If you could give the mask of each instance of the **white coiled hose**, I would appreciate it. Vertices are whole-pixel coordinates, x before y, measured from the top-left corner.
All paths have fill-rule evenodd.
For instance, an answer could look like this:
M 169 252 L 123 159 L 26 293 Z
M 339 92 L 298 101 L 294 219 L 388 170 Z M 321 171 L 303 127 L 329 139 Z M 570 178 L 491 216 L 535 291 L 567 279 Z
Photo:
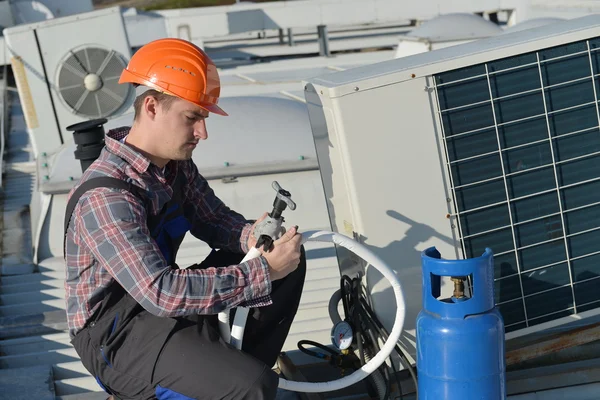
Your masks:
M 244 330 L 247 318 L 250 309 L 246 307 L 236 307 L 236 315 L 234 321 L 234 325 L 230 331 L 230 325 L 229 310 L 219 313 L 218 317 L 219 323 L 219 330 L 222 338 L 227 342 L 233 345 L 238 349 L 242 349 Z M 254 247 L 249 251 L 241 262 L 242 263 L 260 256 L 261 252 Z
M 350 375 L 333 381 L 323 382 L 301 382 L 291 381 L 280 378 L 279 387 L 286 390 L 306 393 L 327 392 L 343 389 L 356 383 L 373 373 L 390 355 L 399 339 L 403 328 L 405 316 L 405 304 L 401 285 L 396 275 L 381 259 L 365 246 L 348 237 L 338 233 L 326 231 L 308 231 L 302 234 L 302 244 L 309 241 L 330 242 L 343 247 L 354 253 L 380 272 L 390 283 L 395 295 L 397 307 L 394 324 L 387 340 L 379 352 L 360 369 Z M 219 314 L 219 325 L 221 334 L 224 339 L 229 338 L 230 343 L 241 349 L 244 329 L 249 309 L 244 307 L 238 307 L 231 332 L 229 328 L 229 310 Z M 257 257 L 262 253 L 253 247 L 248 253 L 243 261 Z

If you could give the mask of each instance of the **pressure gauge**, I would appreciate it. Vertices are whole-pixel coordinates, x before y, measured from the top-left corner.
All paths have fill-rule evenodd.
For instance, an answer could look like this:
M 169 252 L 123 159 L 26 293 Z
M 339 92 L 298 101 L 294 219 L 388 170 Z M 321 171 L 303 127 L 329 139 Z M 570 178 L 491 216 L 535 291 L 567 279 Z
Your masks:
M 347 349 L 351 346 L 353 339 L 353 333 L 351 325 L 345 321 L 339 321 L 332 329 L 331 336 L 332 344 L 341 350 Z

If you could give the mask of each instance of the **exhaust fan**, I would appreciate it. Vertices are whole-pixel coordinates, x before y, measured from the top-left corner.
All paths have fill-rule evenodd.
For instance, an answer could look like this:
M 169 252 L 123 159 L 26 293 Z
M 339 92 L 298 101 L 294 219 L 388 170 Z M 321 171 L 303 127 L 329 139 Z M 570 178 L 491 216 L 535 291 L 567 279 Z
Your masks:
M 125 104 L 128 98 L 130 89 L 129 85 L 122 85 L 118 84 L 121 71 L 126 67 L 126 63 L 120 55 L 113 50 L 100 47 L 91 46 L 79 48 L 69 51 L 61 62 L 58 70 L 57 89 L 64 104 L 68 107 L 77 115 L 87 118 L 100 118 L 110 116 Z

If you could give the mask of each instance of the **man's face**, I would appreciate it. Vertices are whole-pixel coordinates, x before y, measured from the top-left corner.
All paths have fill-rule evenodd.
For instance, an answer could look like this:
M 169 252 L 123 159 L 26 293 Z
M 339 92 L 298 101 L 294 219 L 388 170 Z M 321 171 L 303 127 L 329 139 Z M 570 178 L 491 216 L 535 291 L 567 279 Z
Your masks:
M 167 160 L 187 160 L 191 158 L 193 151 L 200 140 L 204 140 L 208 137 L 205 120 L 208 118 L 209 112 L 187 101 L 180 99 L 175 99 L 166 110 L 162 104 L 158 103 L 156 118 L 154 122 L 157 124 L 156 134 L 161 137 L 157 137 L 157 151 L 160 157 Z

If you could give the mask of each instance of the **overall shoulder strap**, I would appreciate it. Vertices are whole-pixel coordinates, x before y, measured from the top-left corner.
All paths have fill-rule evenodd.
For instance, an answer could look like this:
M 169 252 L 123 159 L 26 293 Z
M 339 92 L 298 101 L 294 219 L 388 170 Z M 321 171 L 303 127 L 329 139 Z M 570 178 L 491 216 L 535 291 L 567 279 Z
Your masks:
M 77 188 L 69 200 L 65 211 L 64 228 L 65 239 L 69 224 L 71 220 L 72 214 L 81 196 L 86 192 L 94 188 L 101 187 L 106 187 L 126 190 L 139 197 L 144 200 L 142 193 L 142 189 L 132 184 L 117 178 L 109 177 L 99 177 L 97 178 L 93 178 L 81 184 L 81 186 Z

